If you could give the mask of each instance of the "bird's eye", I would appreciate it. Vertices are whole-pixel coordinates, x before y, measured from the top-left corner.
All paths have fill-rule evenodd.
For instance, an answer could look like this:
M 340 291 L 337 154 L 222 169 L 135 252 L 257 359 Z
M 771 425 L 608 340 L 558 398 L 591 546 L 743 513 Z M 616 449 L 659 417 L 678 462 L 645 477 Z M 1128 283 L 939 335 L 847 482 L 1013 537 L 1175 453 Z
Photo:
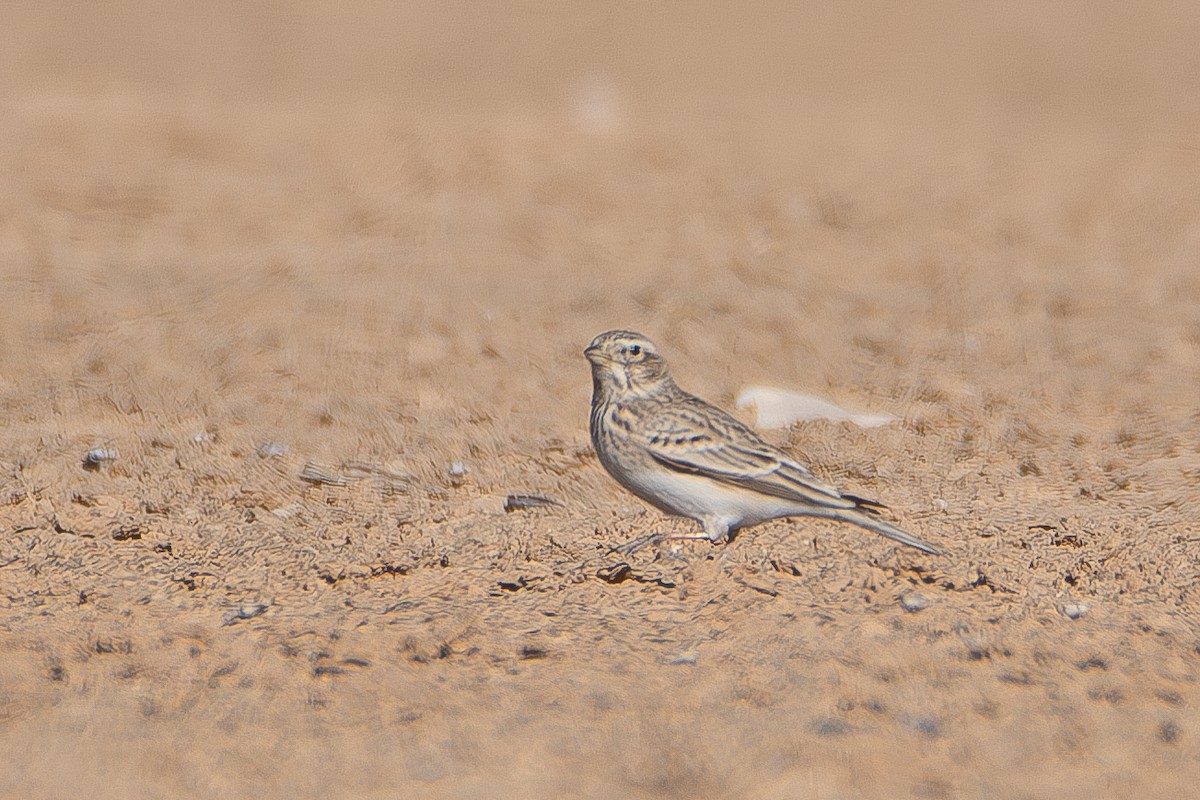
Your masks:
M 628 350 L 631 355 L 635 357 L 641 356 L 642 350 L 642 346 L 635 344 L 630 346 L 629 346 Z

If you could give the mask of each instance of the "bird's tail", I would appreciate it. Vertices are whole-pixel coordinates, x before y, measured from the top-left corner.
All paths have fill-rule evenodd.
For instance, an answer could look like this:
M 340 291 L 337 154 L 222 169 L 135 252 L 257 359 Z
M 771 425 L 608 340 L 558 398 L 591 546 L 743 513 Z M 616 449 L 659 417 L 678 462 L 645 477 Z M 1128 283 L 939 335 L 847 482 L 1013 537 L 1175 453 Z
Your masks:
M 884 520 L 872 513 L 870 509 L 838 509 L 832 516 L 837 519 L 852 523 L 877 533 L 920 551 L 934 555 L 944 555 L 944 552 L 918 537 Z

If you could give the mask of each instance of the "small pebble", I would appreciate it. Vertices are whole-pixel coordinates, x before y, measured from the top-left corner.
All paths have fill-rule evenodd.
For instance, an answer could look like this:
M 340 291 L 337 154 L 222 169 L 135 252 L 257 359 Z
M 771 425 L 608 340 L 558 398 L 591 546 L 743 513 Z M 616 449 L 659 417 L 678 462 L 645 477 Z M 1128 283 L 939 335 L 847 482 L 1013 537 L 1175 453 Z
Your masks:
M 890 414 L 861 414 L 849 412 L 821 398 L 768 386 L 749 386 L 740 391 L 734 403 L 738 409 L 754 407 L 756 416 L 756 426 L 767 428 L 785 428 L 798 421 L 821 419 L 836 421 L 849 421 L 861 427 L 876 427 L 895 422 L 898 418 Z
M 83 458 L 82 464 L 86 468 L 95 469 L 105 462 L 116 460 L 120 457 L 118 451 L 114 448 L 104 448 L 96 447 L 87 451 Z
M 692 666 L 696 664 L 698 656 L 696 652 L 692 651 L 688 651 L 679 654 L 667 663 L 672 666 Z
M 345 674 L 346 670 L 341 667 L 333 665 L 318 665 L 313 670 L 313 676 L 318 677 L 339 676 Z
M 465 477 L 469 470 L 467 464 L 461 461 L 454 461 L 448 469 L 448 474 L 450 479 L 450 483 L 455 486 L 460 486 L 464 483 Z
M 270 607 L 266 604 L 260 603 L 248 603 L 240 605 L 237 609 L 229 609 L 222 617 L 222 624 L 226 626 L 234 624 L 239 621 L 254 618 L 264 613 Z
M 139 525 L 134 524 L 120 526 L 111 532 L 111 536 L 114 541 L 121 541 L 138 540 L 142 539 L 143 533 L 142 529 Z
M 932 602 L 928 597 L 918 592 L 909 592 L 902 596 L 899 601 L 902 608 L 907 612 L 914 613 L 921 611 L 930 606 Z
M 504 510 L 507 512 L 537 508 L 547 507 L 557 505 L 556 501 L 546 495 L 538 494 L 521 495 L 519 494 L 511 494 L 507 496 L 504 505 Z
M 304 506 L 299 503 L 292 503 L 292 504 L 271 510 L 270 514 L 282 519 L 288 519 L 295 516 L 304 510 Z
M 346 478 L 339 474 L 336 469 L 325 465 L 310 462 L 305 465 L 299 474 L 299 478 L 306 482 L 318 485 L 339 486 L 346 486 L 349 482 Z
M 244 619 L 249 619 L 260 615 L 267 610 L 268 605 L 263 603 L 252 603 L 250 604 L 243 604 L 239 607 L 238 612 L 239 618 Z
M 1072 620 L 1078 619 L 1087 615 L 1091 608 L 1086 604 L 1078 602 L 1064 604 L 1062 608 L 1062 613 Z
M 270 441 L 262 444 L 257 448 L 256 452 L 259 457 L 263 459 L 285 456 L 288 452 L 288 447 L 281 443 Z

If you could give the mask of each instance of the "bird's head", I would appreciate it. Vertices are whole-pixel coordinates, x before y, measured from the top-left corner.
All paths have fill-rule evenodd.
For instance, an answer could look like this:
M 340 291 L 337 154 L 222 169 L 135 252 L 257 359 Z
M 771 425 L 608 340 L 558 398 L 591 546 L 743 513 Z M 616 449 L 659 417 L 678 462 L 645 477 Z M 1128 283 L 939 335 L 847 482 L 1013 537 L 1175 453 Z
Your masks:
M 624 330 L 612 330 L 598 335 L 583 352 L 591 364 L 594 385 L 596 392 L 607 394 L 649 394 L 674 385 L 663 359 L 654 343 L 640 333 Z

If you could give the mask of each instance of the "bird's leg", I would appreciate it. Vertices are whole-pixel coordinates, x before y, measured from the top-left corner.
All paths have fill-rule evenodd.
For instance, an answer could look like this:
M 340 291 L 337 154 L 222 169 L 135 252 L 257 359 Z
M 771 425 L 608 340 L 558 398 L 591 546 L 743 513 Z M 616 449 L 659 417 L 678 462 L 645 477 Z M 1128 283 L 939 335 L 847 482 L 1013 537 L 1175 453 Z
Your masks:
M 706 533 L 700 531 L 695 533 L 679 534 L 670 534 L 662 536 L 662 541 L 678 541 L 682 540 L 705 541 L 711 541 L 711 537 Z
M 647 545 L 660 543 L 664 538 L 663 534 L 657 533 L 650 533 L 638 537 L 624 544 L 616 546 L 610 549 L 609 553 L 618 553 L 626 555 L 634 553 Z
M 648 545 L 659 545 L 669 541 L 710 541 L 709 536 L 703 532 L 687 534 L 669 534 L 653 533 L 640 536 L 624 544 L 611 548 L 609 552 L 627 555 L 634 553 Z
M 626 543 L 613 548 L 609 551 L 624 554 L 631 554 L 651 543 L 655 545 L 670 541 L 701 541 L 718 542 L 726 539 L 729 534 L 730 525 L 725 519 L 702 519 L 703 530 L 698 532 L 665 534 L 657 533 L 645 534 Z
M 729 534 L 729 524 L 724 520 L 712 518 L 702 519 L 703 531 L 684 534 L 674 534 L 665 536 L 663 540 L 689 540 L 717 542 L 724 540 Z

